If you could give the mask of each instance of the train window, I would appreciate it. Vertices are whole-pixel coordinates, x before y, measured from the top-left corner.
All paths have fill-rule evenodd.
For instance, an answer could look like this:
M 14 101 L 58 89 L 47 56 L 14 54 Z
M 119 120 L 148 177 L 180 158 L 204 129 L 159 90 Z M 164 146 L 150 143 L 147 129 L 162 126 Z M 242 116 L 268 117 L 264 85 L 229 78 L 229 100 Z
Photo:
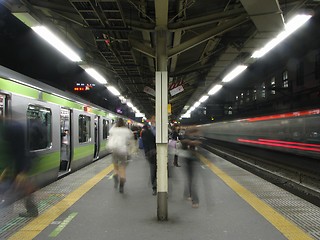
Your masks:
M 271 95 L 275 95 L 276 93 L 276 89 L 275 91 L 276 85 L 276 81 L 275 77 L 272 77 L 270 82 L 271 92 L 270 91 Z
M 287 70 L 283 72 L 282 75 L 282 87 L 284 88 L 288 88 L 289 87 L 288 72 Z
M 103 139 L 107 139 L 107 138 L 109 134 L 109 121 L 104 119 L 103 120 Z
M 255 89 L 253 89 L 253 100 L 257 100 L 257 90 Z
M 244 94 L 245 93 L 240 93 L 240 105 L 243 104 Z
M 52 143 L 52 114 L 50 109 L 48 108 L 40 107 L 42 106 L 29 105 L 27 111 L 27 132 L 29 147 L 30 150 L 36 150 L 45 149 L 50 147 Z
M 266 98 L 266 89 L 264 81 L 261 86 L 261 98 Z
M 297 68 L 297 72 L 296 85 L 299 86 L 303 86 L 304 84 L 304 64 L 302 61 L 298 64 Z
M 89 142 L 90 141 L 91 133 L 91 118 L 88 116 L 83 115 L 79 115 L 79 143 Z
M 250 102 L 251 98 L 250 100 L 250 90 L 247 90 L 246 93 L 246 102 Z
M 316 53 L 315 60 L 315 77 L 316 79 L 320 79 L 320 53 L 318 53 L 317 55 Z

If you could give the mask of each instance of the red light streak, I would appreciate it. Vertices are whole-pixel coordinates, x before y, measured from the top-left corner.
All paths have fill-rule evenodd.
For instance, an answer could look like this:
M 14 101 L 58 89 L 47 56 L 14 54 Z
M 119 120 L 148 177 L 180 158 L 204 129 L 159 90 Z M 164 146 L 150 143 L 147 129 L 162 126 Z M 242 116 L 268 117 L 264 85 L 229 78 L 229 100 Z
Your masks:
M 318 144 L 312 144 L 297 142 L 291 142 L 278 140 L 266 139 L 258 139 L 258 141 L 270 142 L 277 143 L 281 143 L 289 145 L 295 145 L 302 146 L 315 147 L 320 148 L 320 145 Z
M 293 149 L 301 150 L 305 151 L 309 151 L 320 152 L 320 149 L 314 148 L 305 147 L 297 146 L 286 144 L 276 143 L 265 141 L 252 140 L 244 139 L 238 139 L 239 142 L 243 142 L 248 143 L 261 145 L 272 146 L 284 148 Z
M 288 113 L 279 114 L 275 115 L 264 116 L 251 118 L 245 119 L 250 122 L 261 121 L 270 120 L 287 118 L 298 117 L 302 116 L 315 115 L 320 114 L 320 109 L 312 109 L 314 110 L 299 111 Z

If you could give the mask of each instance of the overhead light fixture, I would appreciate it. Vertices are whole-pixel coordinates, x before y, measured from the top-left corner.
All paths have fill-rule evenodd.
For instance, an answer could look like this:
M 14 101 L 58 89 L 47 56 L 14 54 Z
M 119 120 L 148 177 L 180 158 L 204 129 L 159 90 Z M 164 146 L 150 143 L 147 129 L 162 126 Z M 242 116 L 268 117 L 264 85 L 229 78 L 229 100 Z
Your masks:
M 214 86 L 208 93 L 208 95 L 212 95 L 219 91 L 222 87 L 222 85 L 220 84 L 218 84 Z
M 260 58 L 263 56 L 290 35 L 307 22 L 312 16 L 313 15 L 301 14 L 300 14 L 291 19 L 286 25 L 285 23 L 285 30 L 283 31 L 279 34 L 262 48 L 254 52 L 251 57 L 254 58 Z
M 94 69 L 92 68 L 85 68 L 85 71 L 97 81 L 102 84 L 106 84 L 107 82 L 107 80 Z
M 200 104 L 201 103 L 202 103 L 206 101 L 209 97 L 208 95 L 205 95 L 203 96 L 199 99 Z
M 196 108 L 199 106 L 200 106 L 200 102 L 198 101 L 196 102 L 195 102 L 193 106 Z
M 127 99 L 120 95 L 121 96 L 118 96 L 121 101 L 122 104 L 125 104 L 127 101 Z
M 247 67 L 246 65 L 239 65 L 235 68 L 228 74 L 223 78 L 222 82 L 228 82 L 230 81 L 243 72 Z
M 143 119 L 145 116 L 145 114 L 144 113 L 136 112 L 135 113 L 135 117 L 138 118 L 142 117 Z
M 190 113 L 186 113 L 182 115 L 181 114 L 181 118 L 190 118 L 191 117 Z
M 107 86 L 107 88 L 112 94 L 116 96 L 120 96 L 120 93 L 115 87 L 111 86 Z
M 13 12 L 12 14 L 22 22 L 29 27 L 50 44 L 60 52 L 72 61 L 75 62 L 80 62 L 82 61 L 79 55 L 76 53 L 46 27 L 41 25 L 30 13 L 26 12 Z
M 78 54 L 76 53 L 68 46 L 55 35 L 47 28 L 44 26 L 35 26 L 30 28 L 36 32 L 36 33 L 50 44 L 60 52 L 72 61 L 74 62 L 78 62 L 82 61 Z
M 133 108 L 134 107 L 132 103 L 130 102 L 125 103 L 131 108 Z
M 26 25 L 31 28 L 32 27 L 42 25 L 28 12 L 13 12 L 12 15 L 13 15 Z

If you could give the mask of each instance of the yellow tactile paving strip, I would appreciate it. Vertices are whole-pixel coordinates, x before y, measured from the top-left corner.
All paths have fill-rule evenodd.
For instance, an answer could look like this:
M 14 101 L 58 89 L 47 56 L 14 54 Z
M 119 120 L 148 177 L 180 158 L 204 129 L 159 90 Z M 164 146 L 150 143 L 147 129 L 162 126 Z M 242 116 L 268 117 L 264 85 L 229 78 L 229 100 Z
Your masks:
M 267 220 L 284 235 L 287 239 L 292 240 L 313 240 L 313 238 L 295 224 L 279 213 L 274 209 L 245 188 L 228 175 L 223 171 L 217 167 L 206 158 L 200 154 L 199 156 L 200 160 L 213 172 L 233 190 L 259 213 Z
M 62 200 L 52 207 L 35 219 L 29 223 L 16 233 L 9 238 L 9 240 L 29 240 L 33 239 L 40 233 L 65 211 L 77 201 L 86 193 L 99 182 L 108 174 L 113 170 L 113 166 L 110 165 L 78 188 L 68 195 Z

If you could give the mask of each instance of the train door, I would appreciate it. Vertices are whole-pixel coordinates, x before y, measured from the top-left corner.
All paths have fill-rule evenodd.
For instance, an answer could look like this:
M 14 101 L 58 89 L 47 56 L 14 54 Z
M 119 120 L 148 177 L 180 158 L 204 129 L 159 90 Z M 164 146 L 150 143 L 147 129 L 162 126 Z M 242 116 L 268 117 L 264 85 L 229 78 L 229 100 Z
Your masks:
M 65 171 L 69 171 L 70 167 L 71 157 L 71 133 L 72 135 L 70 123 L 71 123 L 71 110 L 63 108 L 61 108 L 60 119 L 60 133 L 61 137 L 60 148 L 60 171 L 65 172 Z
M 94 123 L 94 160 L 98 159 L 99 156 L 100 144 L 99 132 L 100 126 L 99 127 L 100 122 L 100 118 L 99 116 L 95 116 Z

